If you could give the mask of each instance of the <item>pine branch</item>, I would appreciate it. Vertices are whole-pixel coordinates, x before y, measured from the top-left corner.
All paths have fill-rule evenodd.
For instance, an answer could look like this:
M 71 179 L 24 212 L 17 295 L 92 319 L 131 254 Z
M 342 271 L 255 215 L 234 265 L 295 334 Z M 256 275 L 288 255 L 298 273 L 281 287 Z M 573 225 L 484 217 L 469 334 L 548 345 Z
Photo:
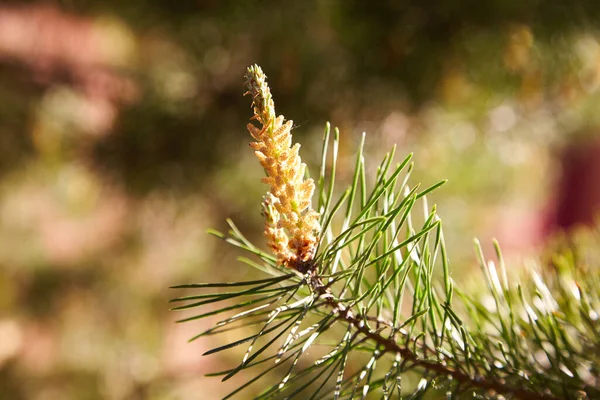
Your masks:
M 505 384 L 502 380 L 491 380 L 479 375 L 472 376 L 458 370 L 449 367 L 442 363 L 437 363 L 421 359 L 417 354 L 413 352 L 407 347 L 402 347 L 391 337 L 385 337 L 379 332 L 370 330 L 363 319 L 354 315 L 350 309 L 336 301 L 331 293 L 318 277 L 314 277 L 310 279 L 311 287 L 321 298 L 326 299 L 326 303 L 340 319 L 345 321 L 360 333 L 380 346 L 384 352 L 392 354 L 399 354 L 403 360 L 410 362 L 413 366 L 422 368 L 442 376 L 447 376 L 451 377 L 462 385 L 484 389 L 499 394 L 513 395 L 520 399 L 539 400 L 562 400 L 548 393 L 540 393 L 520 388 L 515 388 Z M 390 327 L 394 327 L 389 321 L 376 321 Z
M 445 180 L 423 189 L 408 185 L 413 166 L 411 154 L 394 166 L 395 148 L 383 158 L 371 188 L 367 183 L 363 153 L 365 134 L 358 149 L 352 182 L 335 201 L 336 164 L 339 146 L 339 130 L 332 135 L 328 124 L 323 139 L 322 163 L 316 189 L 312 180 L 304 178 L 304 166 L 298 152 L 299 145 L 291 146 L 291 122 L 285 123 L 283 116 L 275 117 L 274 103 L 263 72 L 256 66 L 248 69 L 247 82 L 259 127 L 247 127 L 256 141 L 252 146 L 268 177 L 263 180 L 270 188 L 262 207 L 270 255 L 249 242 L 230 220 L 229 236 L 211 230 L 212 234 L 253 255 L 256 260 L 243 257 L 239 260 L 271 277 L 254 281 L 184 285 L 177 288 L 203 291 L 199 294 L 177 298 L 175 310 L 183 311 L 222 303 L 221 307 L 183 318 L 179 323 L 237 311 L 191 340 L 230 331 L 241 333 L 243 338 L 208 351 L 207 355 L 247 345 L 239 366 L 210 375 L 227 380 L 245 370 L 262 371 L 225 397 L 230 398 L 260 381 L 276 382 L 256 398 L 352 398 L 377 392 L 385 399 L 411 394 L 416 399 L 433 390 L 445 390 L 447 397 L 469 392 L 488 397 L 550 400 L 600 398 L 600 254 L 565 249 L 555 252 L 551 269 L 531 268 L 527 275 L 509 277 L 499 246 L 495 243 L 498 265 L 486 259 L 477 241 L 476 250 L 486 286 L 486 294 L 494 303 L 485 307 L 480 294 L 469 294 L 454 286 L 440 219 L 434 206 L 430 208 L 426 196 L 444 184 Z M 317 212 L 311 209 L 309 196 L 318 192 Z M 422 375 L 416 387 L 409 377 L 414 370 Z M 422 204 L 422 217 L 414 211 L 418 204 Z M 600 244 L 600 231 L 590 236 Z

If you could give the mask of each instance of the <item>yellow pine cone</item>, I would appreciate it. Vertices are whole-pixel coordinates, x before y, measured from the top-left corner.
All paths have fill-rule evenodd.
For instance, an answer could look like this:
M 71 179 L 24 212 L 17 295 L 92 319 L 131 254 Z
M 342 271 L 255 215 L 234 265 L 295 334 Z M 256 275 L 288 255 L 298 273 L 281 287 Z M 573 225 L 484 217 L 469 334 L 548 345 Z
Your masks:
M 247 94 L 252 95 L 254 114 L 251 120 L 258 120 L 259 126 L 249 123 L 247 129 L 256 141 L 250 144 L 267 175 L 262 181 L 271 187 L 263 201 L 263 214 L 266 226 L 265 231 L 269 246 L 277 257 L 279 262 L 287 267 L 304 272 L 309 268 L 316 249 L 318 233 L 320 229 L 318 222 L 319 214 L 311 208 L 311 200 L 315 187 L 312 179 L 304 180 L 305 165 L 298 154 L 301 145 L 292 143 L 291 131 L 293 122 L 284 120 L 283 116 L 276 117 L 273 100 L 263 72 L 259 66 L 255 65 L 248 68 L 246 75 Z

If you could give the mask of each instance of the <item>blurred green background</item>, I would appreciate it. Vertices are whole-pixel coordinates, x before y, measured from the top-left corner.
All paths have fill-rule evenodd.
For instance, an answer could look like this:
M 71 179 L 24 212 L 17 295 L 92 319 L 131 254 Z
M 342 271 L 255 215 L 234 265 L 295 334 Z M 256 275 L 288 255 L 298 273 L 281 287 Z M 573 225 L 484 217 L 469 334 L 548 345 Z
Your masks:
M 233 387 L 202 375 L 236 365 L 239 352 L 202 358 L 201 353 L 217 345 L 222 337 L 186 342 L 215 319 L 180 325 L 173 323 L 180 316 L 168 311 L 172 285 L 200 281 L 240 280 L 256 274 L 234 259 L 240 254 L 204 233 L 210 227 L 225 230 L 224 218 L 231 218 L 257 243 L 262 243 L 259 204 L 266 187 L 258 182 L 262 172 L 247 145 L 250 139 L 244 127 L 251 115 L 250 98 L 244 98 L 243 75 L 248 64 L 259 63 L 268 76 L 278 112 L 295 121 L 294 137 L 302 144 L 301 156 L 315 174 L 325 120 L 341 128 L 340 179 L 347 181 L 361 132 L 367 132 L 367 158 L 371 177 L 383 154 L 395 144 L 400 158 L 414 151 L 416 167 L 412 182 L 429 185 L 446 178 L 450 181 L 430 198 L 442 216 L 456 276 L 465 280 L 472 265 L 471 239 L 498 237 L 507 255 L 516 258 L 537 252 L 557 230 L 592 221 L 600 190 L 599 158 L 600 8 L 595 1 L 507 0 L 297 1 L 136 0 L 0 2 L 0 399 L 213 399 L 227 394 Z

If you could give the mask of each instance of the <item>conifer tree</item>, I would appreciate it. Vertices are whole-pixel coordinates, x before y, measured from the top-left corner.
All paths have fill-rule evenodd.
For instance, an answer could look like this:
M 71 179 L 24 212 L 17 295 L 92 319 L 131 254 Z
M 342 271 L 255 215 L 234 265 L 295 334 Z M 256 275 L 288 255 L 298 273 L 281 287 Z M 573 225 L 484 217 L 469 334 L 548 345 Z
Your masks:
M 191 340 L 228 331 L 240 332 L 240 339 L 207 351 L 206 356 L 242 345 L 247 351 L 239 363 L 230 369 L 211 373 L 224 381 L 247 369 L 252 379 L 234 389 L 226 398 L 234 397 L 254 383 L 264 389 L 258 399 L 316 399 L 457 397 L 467 395 L 483 398 L 554 399 L 600 399 L 600 277 L 597 270 L 600 257 L 593 246 L 572 246 L 557 250 L 544 269 L 508 274 L 498 243 L 494 260 L 487 260 L 477 241 L 475 247 L 490 304 L 484 306 L 481 295 L 466 292 L 453 282 L 440 219 L 435 206 L 429 207 L 425 196 L 442 185 L 444 181 L 423 189 L 408 182 L 413 167 L 411 154 L 396 162 L 394 148 L 380 162 L 374 183 L 367 182 L 363 152 L 365 136 L 357 150 L 352 183 L 340 193 L 335 186 L 340 131 L 326 126 L 323 140 L 322 159 L 317 182 L 306 178 L 298 144 L 292 145 L 292 122 L 276 115 L 270 90 L 260 66 L 251 66 L 246 73 L 247 94 L 252 98 L 254 115 L 248 129 L 255 142 L 250 144 L 267 175 L 262 181 L 270 187 L 261 204 L 269 253 L 248 241 L 231 220 L 229 233 L 210 232 L 249 254 L 239 260 L 266 275 L 263 279 L 238 282 L 188 284 L 175 287 L 198 292 L 174 299 L 176 310 L 200 310 L 180 323 L 220 314 L 223 320 Z M 598 244 L 599 231 L 590 231 L 586 239 Z M 310 205 L 314 193 L 316 210 Z

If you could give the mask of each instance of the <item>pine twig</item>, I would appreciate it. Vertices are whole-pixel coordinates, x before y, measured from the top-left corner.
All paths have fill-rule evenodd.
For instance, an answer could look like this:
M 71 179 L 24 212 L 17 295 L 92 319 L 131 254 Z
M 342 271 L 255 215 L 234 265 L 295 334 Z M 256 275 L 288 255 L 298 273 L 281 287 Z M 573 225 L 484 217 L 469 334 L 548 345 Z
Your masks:
M 366 337 L 372 340 L 383 348 L 383 353 L 400 354 L 403 359 L 410 362 L 414 365 L 436 373 L 441 376 L 449 376 L 461 384 L 477 388 L 494 391 L 499 394 L 509 394 L 524 400 L 562 400 L 548 393 L 540 393 L 520 388 L 510 387 L 500 380 L 491 380 L 479 375 L 471 376 L 460 371 L 446 366 L 441 363 L 437 363 L 421 359 L 407 347 L 402 347 L 391 337 L 386 338 L 379 333 L 371 331 L 362 318 L 355 316 L 351 309 L 336 301 L 328 286 L 324 284 L 318 276 L 314 275 L 308 280 L 313 291 L 321 298 L 325 300 L 325 304 L 338 314 L 338 319 L 345 321 Z M 392 327 L 392 323 L 384 320 L 378 321 L 383 324 Z
M 598 372 L 599 291 L 600 281 L 592 274 L 582 275 L 570 258 L 555 259 L 560 273 L 545 280 L 533 270 L 530 285 L 510 285 L 500 250 L 496 247 L 500 268 L 487 261 L 477 244 L 477 256 L 496 308 L 485 307 L 477 298 L 454 288 L 441 225 L 435 206 L 430 209 L 425 196 L 446 182 L 442 181 L 423 190 L 406 185 L 412 169 L 411 154 L 393 168 L 394 150 L 387 154 L 378 168 L 374 185 L 368 193 L 363 155 L 364 133 L 357 155 L 352 184 L 336 202 L 332 202 L 340 133 L 335 129 L 328 189 L 325 180 L 330 129 L 326 126 L 318 188 L 317 211 L 310 206 L 315 182 L 304 175 L 305 167 L 298 154 L 299 144 L 292 145 L 291 122 L 275 114 L 274 103 L 264 74 L 258 66 L 249 67 L 245 82 L 252 97 L 255 124 L 247 126 L 256 142 L 250 144 L 267 175 L 262 181 L 271 187 L 263 202 L 264 231 L 271 254 L 266 254 L 248 241 L 230 220 L 230 236 L 212 232 L 216 236 L 260 258 L 261 265 L 242 256 L 239 260 L 273 277 L 254 281 L 184 285 L 179 288 L 231 290 L 177 298 L 173 302 L 192 302 L 173 308 L 180 311 L 225 300 L 225 306 L 179 320 L 185 322 L 240 309 L 242 310 L 192 339 L 254 325 L 263 325 L 259 332 L 208 351 L 207 355 L 250 343 L 241 363 L 236 368 L 211 374 L 229 379 L 240 371 L 262 365 L 263 371 L 225 397 L 229 399 L 281 365 L 288 365 L 284 378 L 257 397 L 266 400 L 282 394 L 291 399 L 308 388 L 315 388 L 311 398 L 318 398 L 325 390 L 335 399 L 362 391 L 362 398 L 379 388 L 386 399 L 401 394 L 403 374 L 416 368 L 424 373 L 411 398 L 418 398 L 431 388 L 440 389 L 439 383 L 459 394 L 470 390 L 492 396 L 539 400 L 598 398 Z M 331 346 L 331 351 L 300 371 L 299 359 L 315 344 Z M 356 373 L 346 369 L 351 353 L 370 352 L 369 360 Z M 345 335 L 332 345 L 322 336 L 336 323 L 345 327 Z M 423 199 L 424 221 L 420 229 L 413 224 L 412 213 L 416 200 Z M 434 267 L 441 263 L 443 276 L 441 291 L 434 280 Z M 382 378 L 383 355 L 392 355 L 391 366 Z M 334 218 L 345 211 L 339 232 L 334 234 Z M 459 306 L 452 305 L 453 292 L 463 301 Z M 405 306 L 410 306 L 409 317 L 403 320 Z M 267 351 L 280 345 L 273 356 Z M 398 178 L 404 169 L 406 177 Z

